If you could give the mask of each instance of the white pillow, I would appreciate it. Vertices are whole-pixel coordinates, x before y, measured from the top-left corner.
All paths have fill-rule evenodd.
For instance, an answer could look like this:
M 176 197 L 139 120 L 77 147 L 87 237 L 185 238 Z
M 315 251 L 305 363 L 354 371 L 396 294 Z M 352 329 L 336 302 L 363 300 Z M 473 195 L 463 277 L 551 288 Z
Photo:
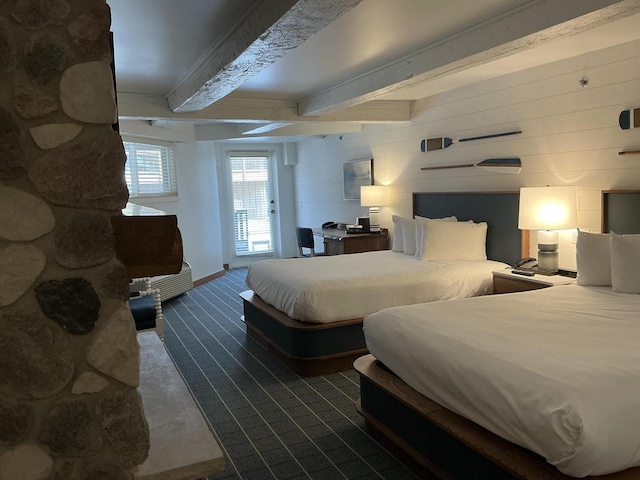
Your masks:
M 486 243 L 487 223 L 433 221 L 429 221 L 424 233 L 421 261 L 439 261 L 462 260 L 475 261 L 486 260 Z
M 403 250 L 404 254 L 409 255 L 415 255 L 416 249 L 416 221 L 413 219 L 408 219 L 402 218 L 401 221 L 403 233 Z
M 416 215 L 415 217 L 416 223 L 416 256 L 420 258 L 422 255 L 422 250 L 424 234 L 424 230 L 428 221 L 442 221 L 457 222 L 457 217 L 453 216 L 435 219 L 433 219 Z
M 404 252 L 403 237 L 403 230 L 401 221 L 402 217 L 396 215 L 392 215 L 392 221 L 394 226 L 392 246 L 392 251 L 399 252 Z
M 576 246 L 577 284 L 588 286 L 610 286 L 612 281 L 611 260 L 611 243 L 609 234 L 598 234 L 585 232 L 578 230 L 578 234 Z
M 638 274 L 640 267 L 640 235 L 618 235 L 611 231 L 611 263 L 612 285 L 614 291 L 625 293 L 640 294 L 640 275 Z

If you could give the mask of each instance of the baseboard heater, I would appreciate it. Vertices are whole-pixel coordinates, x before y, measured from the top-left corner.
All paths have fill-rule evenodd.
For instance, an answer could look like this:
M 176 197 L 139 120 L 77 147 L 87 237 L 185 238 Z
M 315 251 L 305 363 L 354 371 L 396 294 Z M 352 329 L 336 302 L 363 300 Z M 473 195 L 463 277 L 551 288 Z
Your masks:
M 193 288 L 192 273 L 190 265 L 184 260 L 181 271 L 177 274 L 151 277 L 151 287 L 159 289 L 161 302 L 165 301 L 187 292 L 188 291 Z

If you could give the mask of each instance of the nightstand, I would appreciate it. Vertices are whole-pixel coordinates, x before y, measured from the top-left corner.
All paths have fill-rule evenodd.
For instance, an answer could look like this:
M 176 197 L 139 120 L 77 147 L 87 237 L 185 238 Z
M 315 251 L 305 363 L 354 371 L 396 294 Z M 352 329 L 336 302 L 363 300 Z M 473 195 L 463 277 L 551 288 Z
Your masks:
M 496 294 L 510 293 L 533 290 L 560 285 L 568 285 L 577 282 L 574 278 L 557 275 L 550 276 L 537 274 L 531 277 L 511 273 L 511 269 L 493 271 L 493 293 Z

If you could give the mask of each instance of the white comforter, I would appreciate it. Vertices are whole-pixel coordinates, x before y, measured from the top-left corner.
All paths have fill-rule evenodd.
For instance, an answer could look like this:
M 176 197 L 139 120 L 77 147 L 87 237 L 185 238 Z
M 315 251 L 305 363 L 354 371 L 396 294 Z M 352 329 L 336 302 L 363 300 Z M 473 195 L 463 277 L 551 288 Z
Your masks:
M 578 477 L 605 474 L 640 465 L 640 295 L 619 294 L 606 287 L 584 287 L 572 285 L 527 292 L 388 309 L 369 316 L 363 323 L 368 350 L 413 388 L 444 406 L 481 425 L 502 437 L 540 454 L 566 474 Z
M 356 254 L 293 259 L 263 260 L 249 267 L 246 284 L 265 301 L 294 319 L 308 322 L 323 323 L 362 317 L 387 307 L 483 295 L 492 291 L 492 271 L 507 267 L 503 263 L 491 261 L 422 262 L 416 257 L 390 251 L 381 251 Z

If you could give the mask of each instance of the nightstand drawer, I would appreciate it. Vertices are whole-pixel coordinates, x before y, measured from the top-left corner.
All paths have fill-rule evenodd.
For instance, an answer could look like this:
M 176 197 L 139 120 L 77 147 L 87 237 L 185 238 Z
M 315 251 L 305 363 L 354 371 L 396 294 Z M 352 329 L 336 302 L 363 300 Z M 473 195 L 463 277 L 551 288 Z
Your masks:
M 494 294 L 500 294 L 534 290 L 543 288 L 547 288 L 551 285 L 549 285 L 528 281 L 524 278 L 522 280 L 513 278 L 506 278 L 494 275 L 493 280 L 493 286 Z

